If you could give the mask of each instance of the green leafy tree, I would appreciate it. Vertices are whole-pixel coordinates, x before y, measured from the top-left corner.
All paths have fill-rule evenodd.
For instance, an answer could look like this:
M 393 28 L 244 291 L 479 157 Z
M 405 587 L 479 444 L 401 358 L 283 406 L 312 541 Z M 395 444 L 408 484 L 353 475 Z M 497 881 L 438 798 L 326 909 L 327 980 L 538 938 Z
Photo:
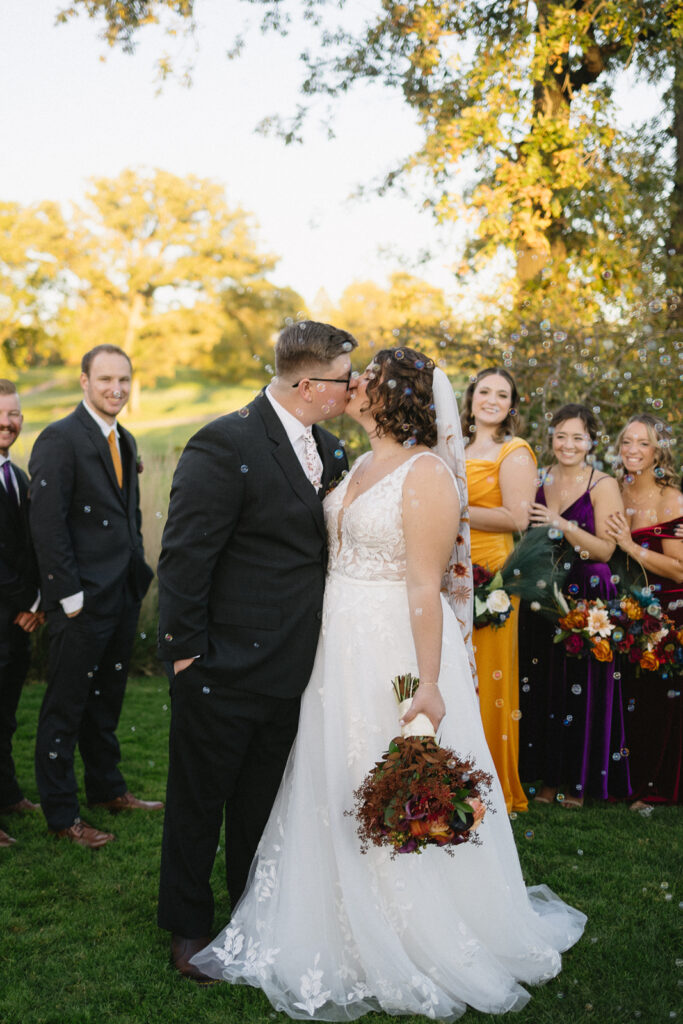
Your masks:
M 83 244 L 69 266 L 78 282 L 77 295 L 63 321 L 64 350 L 74 358 L 95 339 L 119 344 L 133 359 L 138 385 L 150 384 L 164 376 L 171 376 L 180 365 L 222 366 L 230 345 L 242 345 L 245 337 L 232 329 L 231 321 L 249 316 L 249 330 L 269 334 L 282 309 L 273 298 L 276 289 L 265 279 L 277 260 L 256 250 L 251 219 L 242 209 L 229 207 L 221 185 L 193 176 L 182 178 L 161 170 L 146 173 L 127 170 L 114 179 L 95 179 L 84 207 L 75 213 Z M 271 307 L 265 317 L 266 295 L 271 294 Z
M 65 268 L 70 254 L 74 251 L 75 239 L 66 226 L 60 210 L 55 204 L 46 202 L 24 207 L 15 202 L 0 202 L 0 372 L 59 358 L 59 348 L 54 329 L 55 318 L 66 301 L 70 284 Z

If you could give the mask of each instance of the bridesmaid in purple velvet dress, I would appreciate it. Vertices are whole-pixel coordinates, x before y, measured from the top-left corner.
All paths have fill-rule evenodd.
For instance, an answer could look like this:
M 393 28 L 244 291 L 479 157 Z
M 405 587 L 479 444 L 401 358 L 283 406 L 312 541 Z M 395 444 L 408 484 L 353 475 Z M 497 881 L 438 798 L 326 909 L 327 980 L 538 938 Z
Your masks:
M 542 733 L 535 773 L 544 783 L 534 800 L 549 804 L 557 798 L 564 808 L 580 808 L 586 796 L 594 798 L 626 797 L 630 791 L 621 684 L 619 675 L 615 678 L 614 663 L 598 663 L 593 657 L 581 659 L 566 656 L 563 645 L 553 645 L 546 658 L 547 676 L 535 684 L 535 700 L 544 706 L 536 721 Z M 564 587 L 568 597 L 592 599 L 617 596 L 608 562 L 616 544 L 606 533 L 607 517 L 623 510 L 617 481 L 586 463 L 586 457 L 597 439 L 598 425 L 592 411 L 584 406 L 569 403 L 556 412 L 550 424 L 554 463 L 544 474 L 530 516 L 532 525 L 558 529 L 575 553 Z M 538 686 L 545 684 L 545 694 Z
M 679 534 L 683 520 L 683 501 L 669 445 L 670 430 L 662 421 L 650 414 L 632 416 L 620 434 L 617 442 L 625 515 L 613 515 L 608 522 L 608 532 L 628 557 L 634 559 L 642 566 L 663 610 L 679 627 L 683 627 L 683 540 Z M 645 803 L 683 804 L 683 703 L 680 679 L 638 676 L 632 666 L 626 666 L 625 694 L 628 701 L 627 734 L 631 757 L 634 809 L 642 808 Z

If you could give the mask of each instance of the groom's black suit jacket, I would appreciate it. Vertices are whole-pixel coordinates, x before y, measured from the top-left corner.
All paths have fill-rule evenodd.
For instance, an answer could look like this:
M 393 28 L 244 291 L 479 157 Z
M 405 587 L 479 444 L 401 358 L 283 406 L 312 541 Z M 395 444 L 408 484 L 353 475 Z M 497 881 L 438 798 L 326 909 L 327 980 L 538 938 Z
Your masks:
M 34 444 L 29 467 L 31 477 L 30 524 L 40 571 L 43 607 L 49 612 L 58 609 L 60 600 L 84 590 L 84 611 L 103 617 L 118 614 L 125 594 L 130 590 L 135 599 L 142 600 L 154 574 L 144 560 L 136 460 L 137 452 L 134 437 L 118 423 L 118 429 L 124 480 L 123 489 L 118 486 L 108 444 L 98 425 L 81 404 L 71 414 L 45 428 Z
M 188 443 L 175 473 L 158 571 L 160 656 L 167 662 L 202 655 L 197 667 L 207 681 L 269 696 L 294 697 L 302 693 L 310 676 L 319 634 L 326 562 L 326 537 L 321 498 L 308 481 L 279 418 L 263 392 L 245 410 L 219 418 L 199 431 Z M 322 494 L 348 464 L 335 436 L 314 425 L 313 431 L 323 463 Z

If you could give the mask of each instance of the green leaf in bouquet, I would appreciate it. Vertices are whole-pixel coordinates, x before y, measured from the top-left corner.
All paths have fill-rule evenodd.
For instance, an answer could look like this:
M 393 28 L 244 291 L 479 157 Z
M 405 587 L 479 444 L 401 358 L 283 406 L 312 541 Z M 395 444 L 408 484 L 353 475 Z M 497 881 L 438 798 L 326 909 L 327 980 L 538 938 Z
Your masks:
M 502 574 L 500 570 L 498 570 L 491 580 L 487 586 L 487 588 L 491 593 L 495 590 L 504 588 L 504 583 Z
M 472 814 L 472 809 L 470 805 L 466 803 L 458 801 L 458 802 L 453 804 L 454 808 L 457 812 L 458 816 L 463 823 L 466 823 L 468 813 Z
M 500 571 L 504 589 L 526 601 L 539 603 L 538 609 L 534 609 L 551 618 L 557 618 L 557 605 L 554 595 L 555 588 L 561 591 L 568 570 L 563 567 L 570 559 L 565 560 L 564 545 L 558 545 L 551 535 L 551 531 L 540 527 L 535 527 L 528 530 L 522 537 L 506 560 Z
M 474 608 L 475 616 L 481 616 L 487 612 L 487 607 L 485 602 L 475 594 L 474 599 Z
M 562 630 L 556 633 L 553 638 L 553 643 L 555 644 L 560 642 L 567 638 L 570 634 L 569 631 Z

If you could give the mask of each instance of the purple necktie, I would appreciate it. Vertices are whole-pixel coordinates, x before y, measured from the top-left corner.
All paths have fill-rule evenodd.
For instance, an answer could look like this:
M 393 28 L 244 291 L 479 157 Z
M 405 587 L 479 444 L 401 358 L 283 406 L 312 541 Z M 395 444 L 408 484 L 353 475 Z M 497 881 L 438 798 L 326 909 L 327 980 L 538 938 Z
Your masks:
M 10 468 L 10 463 L 7 459 L 2 465 L 2 470 L 4 478 L 6 490 L 11 503 L 16 507 L 18 507 L 19 503 Z

